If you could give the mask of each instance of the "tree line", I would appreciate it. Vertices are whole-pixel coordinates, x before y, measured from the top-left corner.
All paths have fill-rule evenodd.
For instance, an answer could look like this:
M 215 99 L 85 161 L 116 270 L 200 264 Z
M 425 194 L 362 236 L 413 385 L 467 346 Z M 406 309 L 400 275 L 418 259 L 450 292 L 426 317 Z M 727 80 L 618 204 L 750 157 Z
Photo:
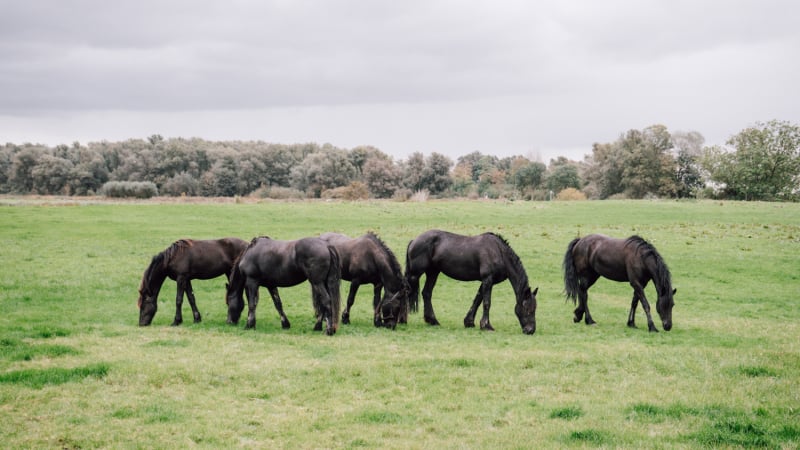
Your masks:
M 392 198 L 404 200 L 419 192 L 436 197 L 542 199 L 561 198 L 712 198 L 796 201 L 800 196 L 800 127 L 789 122 L 775 121 L 753 125 L 730 138 L 724 146 L 707 146 L 699 132 L 669 132 L 664 125 L 654 125 L 641 130 L 628 130 L 611 143 L 596 143 L 581 162 L 558 156 L 547 164 L 527 156 L 498 157 L 475 151 L 453 160 L 435 151 L 427 156 L 417 151 L 404 160 L 396 160 L 373 146 L 361 146 L 346 150 L 326 143 L 279 144 L 256 141 L 209 141 L 197 138 L 164 138 L 159 135 L 125 141 L 49 146 L 26 143 L 20 145 L 9 143 L 0 148 L 0 193 L 56 195 L 167 196 L 255 196 L 275 198 Z

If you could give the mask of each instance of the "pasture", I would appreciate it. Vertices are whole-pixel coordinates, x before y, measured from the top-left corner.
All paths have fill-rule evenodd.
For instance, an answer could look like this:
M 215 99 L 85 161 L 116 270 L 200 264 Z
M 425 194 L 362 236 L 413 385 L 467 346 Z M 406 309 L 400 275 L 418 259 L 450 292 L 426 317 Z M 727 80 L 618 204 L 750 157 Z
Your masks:
M 178 200 L 122 203 L 34 200 L 5 197 L 0 199 L 0 435 L 4 448 L 567 448 L 571 447 L 658 448 L 739 447 L 797 448 L 800 438 L 800 204 L 671 201 L 505 202 L 500 201 L 191 203 Z M 539 287 L 536 334 L 524 335 L 513 312 L 514 294 L 508 281 L 493 288 L 492 333 L 463 327 L 462 321 L 480 283 L 455 282 L 441 275 L 432 296 L 441 327 L 426 326 L 420 310 L 394 331 L 372 327 L 371 286 L 361 288 L 347 324 L 332 337 L 314 331 L 309 284 L 280 290 L 292 328 L 283 330 L 267 293 L 263 290 L 256 329 L 226 325 L 225 278 L 192 282 L 203 321 L 194 325 L 187 301 L 183 303 L 184 325 L 170 328 L 175 310 L 175 282 L 166 281 L 152 326 L 138 327 L 137 288 L 151 257 L 179 238 L 209 239 L 226 236 L 295 239 L 334 230 L 355 237 L 372 229 L 386 242 L 404 266 L 407 243 L 431 227 L 469 235 L 491 230 L 504 236 L 523 261 L 532 288 Z M 601 279 L 588 293 L 595 326 L 572 323 L 573 304 L 564 301 L 561 262 L 569 240 L 592 232 L 622 237 L 637 233 L 652 243 L 670 266 L 676 291 L 672 332 L 649 333 L 640 307 L 636 330 L 625 326 L 632 293 L 629 285 Z M 651 284 L 645 292 L 656 303 Z M 342 282 L 343 301 L 350 285 Z

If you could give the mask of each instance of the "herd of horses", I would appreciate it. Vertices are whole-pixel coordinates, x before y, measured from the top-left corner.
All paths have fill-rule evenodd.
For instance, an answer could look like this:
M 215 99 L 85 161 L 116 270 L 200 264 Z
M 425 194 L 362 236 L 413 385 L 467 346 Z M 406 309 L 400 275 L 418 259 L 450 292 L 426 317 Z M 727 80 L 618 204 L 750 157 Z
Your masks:
M 480 329 L 493 330 L 489 317 L 493 285 L 509 280 L 516 297 L 515 312 L 523 333 L 532 335 L 536 330 L 537 288 L 531 290 L 527 274 L 519 257 L 503 237 L 491 232 L 473 236 L 466 236 L 439 230 L 429 230 L 416 237 L 407 245 L 405 274 L 391 249 L 372 231 L 355 239 L 335 232 L 286 242 L 263 236 L 247 241 L 236 238 L 212 240 L 181 239 L 153 257 L 141 280 L 138 302 L 140 327 L 149 325 L 157 311 L 158 294 L 167 277 L 177 282 L 175 326 L 182 323 L 182 305 L 184 294 L 188 298 L 195 322 L 201 321 L 191 283 L 192 279 L 210 279 L 225 275 L 228 280 L 225 297 L 228 308 L 227 323 L 237 325 L 244 310 L 246 295 L 248 311 L 245 328 L 255 328 L 260 286 L 269 291 L 283 328 L 290 328 L 290 323 L 284 312 L 278 289 L 309 281 L 316 322 L 314 329 L 330 335 L 336 334 L 340 322 L 348 324 L 357 291 L 362 284 L 373 284 L 373 321 L 375 326 L 394 329 L 398 323 L 407 323 L 409 313 L 418 311 L 420 277 L 426 275 L 422 292 L 424 321 L 431 325 L 440 325 L 433 310 L 432 293 L 439 274 L 461 281 L 479 281 L 480 285 L 464 320 L 464 327 L 474 327 L 478 308 L 483 305 Z M 570 241 L 563 259 L 565 295 L 575 303 L 574 322 L 594 323 L 587 304 L 587 291 L 600 277 L 631 284 L 633 295 L 627 325 L 635 328 L 635 313 L 639 302 L 646 314 L 649 332 L 657 332 L 644 289 L 652 279 L 657 293 L 656 309 L 666 332 L 672 328 L 673 289 L 669 269 L 660 254 L 650 243 L 638 236 L 618 239 L 598 234 L 592 234 Z M 350 287 L 345 308 L 341 311 L 340 280 L 350 281 Z

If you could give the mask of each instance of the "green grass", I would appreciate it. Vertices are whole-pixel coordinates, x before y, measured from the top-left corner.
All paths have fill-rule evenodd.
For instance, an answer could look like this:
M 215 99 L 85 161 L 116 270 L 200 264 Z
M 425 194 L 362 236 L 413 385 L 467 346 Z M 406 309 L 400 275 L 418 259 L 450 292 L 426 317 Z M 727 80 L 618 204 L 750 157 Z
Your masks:
M 425 203 L 363 202 L 168 203 L 39 203 L 0 199 L 0 434 L 5 448 L 161 448 L 165 447 L 348 448 L 683 448 L 736 447 L 795 448 L 800 445 L 800 310 L 796 306 L 800 283 L 800 204 L 638 201 L 540 203 L 532 202 L 433 201 Z M 493 333 L 463 327 L 462 320 L 479 285 L 440 278 L 432 296 L 441 327 L 428 327 L 417 313 L 393 332 L 372 327 L 370 287 L 360 289 L 349 324 L 331 338 L 312 331 L 313 316 L 308 285 L 280 290 L 292 328 L 283 331 L 267 293 L 263 292 L 255 331 L 225 325 L 224 279 L 192 282 L 204 322 L 173 328 L 175 284 L 165 283 L 152 327 L 138 328 L 137 287 L 150 258 L 179 238 L 252 237 L 260 234 L 288 240 L 332 230 L 356 236 L 370 230 L 377 232 L 404 263 L 407 241 L 431 227 L 467 234 L 496 231 L 507 239 L 523 260 L 533 287 L 540 286 L 536 335 L 524 336 L 513 313 L 514 294 L 507 282 L 494 288 L 492 310 Z M 672 332 L 648 333 L 641 308 L 637 316 L 638 330 L 625 327 L 631 295 L 630 286 L 601 279 L 588 293 L 595 327 L 572 323 L 573 304 L 564 302 L 560 263 L 569 240 L 594 231 L 621 237 L 636 233 L 653 242 L 669 265 L 677 291 Z M 184 302 L 184 318 L 192 316 Z

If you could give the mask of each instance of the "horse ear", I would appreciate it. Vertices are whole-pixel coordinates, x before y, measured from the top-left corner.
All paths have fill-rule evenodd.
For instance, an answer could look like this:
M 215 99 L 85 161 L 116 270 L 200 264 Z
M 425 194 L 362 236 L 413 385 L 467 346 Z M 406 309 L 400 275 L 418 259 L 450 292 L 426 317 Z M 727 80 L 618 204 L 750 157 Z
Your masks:
M 677 291 L 677 288 L 674 288 L 672 293 L 674 296 Z
M 533 296 L 536 296 L 538 292 L 538 287 L 536 287 L 533 292 Z

